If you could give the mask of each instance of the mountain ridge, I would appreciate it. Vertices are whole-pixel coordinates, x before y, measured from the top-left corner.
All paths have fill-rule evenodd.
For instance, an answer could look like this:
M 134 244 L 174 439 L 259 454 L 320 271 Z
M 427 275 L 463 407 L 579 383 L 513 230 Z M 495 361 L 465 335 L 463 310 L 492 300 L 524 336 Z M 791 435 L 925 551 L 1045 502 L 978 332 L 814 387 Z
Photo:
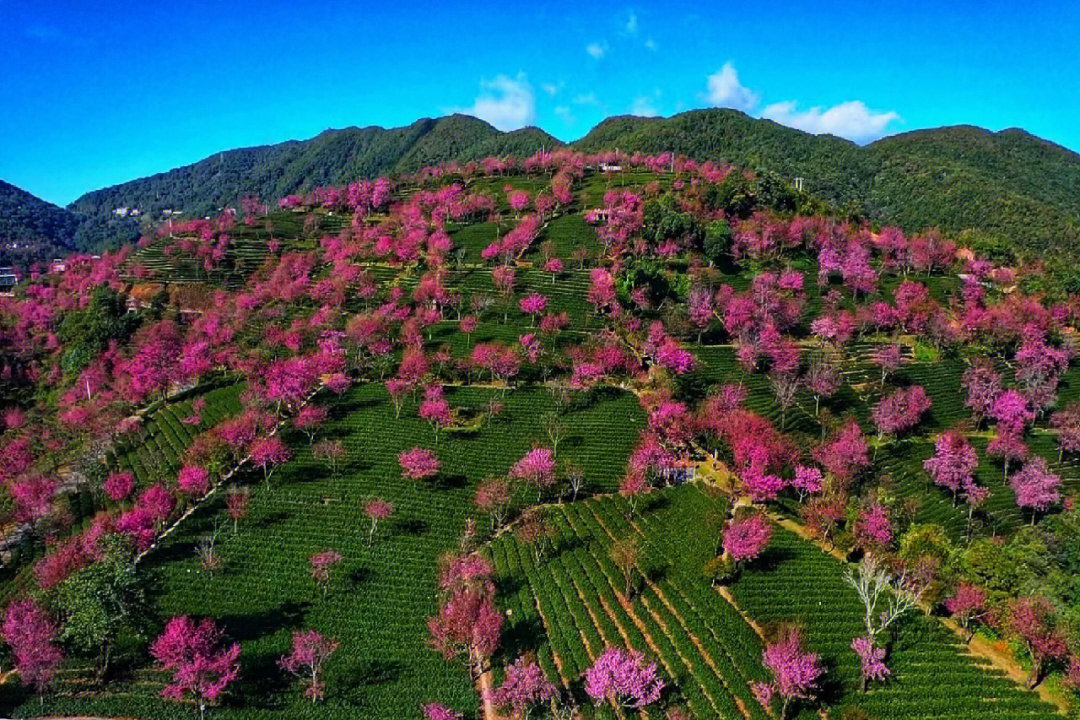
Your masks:
M 725 161 L 744 168 L 803 178 L 807 191 L 854 214 L 916 232 L 931 227 L 987 245 L 1001 255 L 1041 253 L 1047 249 L 1080 253 L 1080 154 L 1018 128 L 990 131 L 970 124 L 912 130 L 862 145 L 831 135 L 814 135 L 730 109 L 691 110 L 668 117 L 613 116 L 603 120 L 577 140 L 566 143 L 534 126 L 503 133 L 481 119 L 461 114 L 422 119 L 394 129 L 375 125 L 325 130 L 311 138 L 220 151 L 187 165 L 86 193 L 67 206 L 75 229 L 66 246 L 90 250 L 135 239 L 141 222 L 112 214 L 116 207 L 140 207 L 143 218 L 157 219 L 165 208 L 202 216 L 234 204 L 249 191 L 268 199 L 326 184 L 340 184 L 362 177 L 409 171 L 448 160 L 469 161 L 492 155 L 528 155 L 541 148 L 569 148 L 586 152 L 614 149 L 655 153 L 671 151 L 701 160 Z

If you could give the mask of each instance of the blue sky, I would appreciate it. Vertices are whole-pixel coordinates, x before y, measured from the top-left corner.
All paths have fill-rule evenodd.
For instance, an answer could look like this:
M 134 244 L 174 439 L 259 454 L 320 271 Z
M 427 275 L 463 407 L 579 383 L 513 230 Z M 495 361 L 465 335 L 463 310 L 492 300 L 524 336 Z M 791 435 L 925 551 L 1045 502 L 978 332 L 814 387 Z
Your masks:
M 460 111 L 475 113 L 504 129 L 535 123 L 562 139 L 576 139 L 605 116 L 628 113 L 668 115 L 695 107 L 730 106 L 813 132 L 831 131 L 863 143 L 889 133 L 963 122 L 996 129 L 1017 126 L 1076 150 L 1080 149 L 1080 2 L 1041 2 L 1029 7 L 1004 2 L 851 3 L 687 2 L 453 3 L 263 2 L 22 2 L 0 1 L 0 177 L 61 205 L 90 190 L 193 162 L 219 150 L 312 136 L 329 127 L 407 124 L 418 118 Z

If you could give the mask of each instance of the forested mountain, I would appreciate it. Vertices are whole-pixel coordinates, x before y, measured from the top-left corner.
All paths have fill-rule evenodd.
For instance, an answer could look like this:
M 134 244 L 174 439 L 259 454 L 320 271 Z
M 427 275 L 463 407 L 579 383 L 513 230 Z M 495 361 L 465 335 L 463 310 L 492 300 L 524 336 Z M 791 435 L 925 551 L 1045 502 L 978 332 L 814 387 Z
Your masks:
M 789 177 L 803 176 L 808 192 L 877 220 L 899 224 L 910 231 L 935 226 L 949 233 L 973 232 L 1042 252 L 1048 248 L 1076 250 L 1080 241 L 1080 155 L 1015 128 L 995 133 L 968 125 L 910 132 L 881 139 L 864 147 L 837 137 L 812 135 L 732 110 L 698 110 L 666 118 L 613 117 L 601 123 L 574 145 L 585 152 L 616 147 L 626 151 L 660 152 L 669 150 L 703 159 L 720 159 L 745 167 L 767 169 Z
M 65 254 L 71 251 L 71 242 L 76 230 L 76 219 L 70 212 L 43 200 L 15 186 L 0 180 L 0 265 L 19 263 L 31 257 L 35 259 L 58 254 Z
M 406 127 L 387 129 L 379 127 L 353 128 L 326 131 L 306 141 L 290 141 L 274 145 L 239 149 L 218 153 L 192 165 L 88 193 L 68 206 L 82 219 L 77 241 L 82 248 L 99 246 L 118 239 L 129 239 L 137 233 L 136 220 L 113 220 L 111 213 L 115 207 L 139 207 L 143 217 L 159 218 L 164 208 L 202 215 L 236 203 L 239 197 L 250 192 L 268 200 L 301 190 L 399 171 L 407 171 L 453 159 L 468 160 L 494 155 L 530 155 L 541 148 L 563 144 L 538 128 L 526 128 L 504 134 L 485 122 L 469 116 L 453 115 L 437 119 L 421 119 Z
M 812 135 L 730 109 L 693 110 L 669 118 L 613 117 L 602 122 L 570 146 L 585 152 L 614 149 L 654 153 L 672 151 L 703 160 L 723 160 L 736 165 L 804 179 L 807 191 L 845 210 L 875 221 L 899 224 L 910 232 L 936 226 L 951 235 L 963 235 L 985 252 L 1005 260 L 1013 252 L 1040 256 L 1048 249 L 1073 254 L 1080 246 L 1080 155 L 1017 129 L 994 132 L 964 125 L 899 134 L 862 146 L 834 136 Z M 201 216 L 235 203 L 248 192 L 268 200 L 318 186 L 418 168 L 448 160 L 472 160 L 491 155 L 529 155 L 540 149 L 565 145 L 536 127 L 503 133 L 481 120 L 463 115 L 453 115 L 390 129 L 375 127 L 328 130 L 311 139 L 221 152 L 191 165 L 88 193 L 69 206 L 77 221 L 73 247 L 94 249 L 137 237 L 139 219 L 158 220 L 165 208 Z M 72 219 L 57 207 L 23 201 L 23 211 L 10 211 L 6 201 L 0 221 L 0 237 L 35 237 L 60 242 L 61 237 L 71 237 Z M 112 211 L 122 207 L 139 207 L 140 218 L 118 217 Z

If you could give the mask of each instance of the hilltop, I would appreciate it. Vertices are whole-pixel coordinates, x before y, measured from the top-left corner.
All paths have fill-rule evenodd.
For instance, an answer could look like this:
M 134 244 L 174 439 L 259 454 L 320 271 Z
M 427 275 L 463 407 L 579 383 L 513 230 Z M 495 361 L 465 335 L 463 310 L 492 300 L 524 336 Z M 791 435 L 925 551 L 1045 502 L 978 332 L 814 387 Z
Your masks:
M 15 186 L 0 180 L 0 266 L 23 261 L 27 258 L 42 258 L 68 254 L 73 248 L 68 242 L 73 238 L 77 224 L 76 216 L 64 209 L 40 199 Z
M 888 137 L 864 146 L 833 136 L 809 134 L 730 109 L 693 110 L 669 118 L 611 117 L 569 146 L 584 152 L 617 149 L 624 152 L 673 152 L 700 160 L 721 161 L 790 178 L 801 177 L 808 192 L 850 213 L 917 232 L 933 226 L 978 245 L 986 253 L 1008 262 L 1012 253 L 1041 257 L 1048 251 L 1074 253 L 1080 242 L 1080 155 L 1015 128 L 997 132 L 966 126 L 921 130 Z M 145 219 L 160 220 L 162 210 L 178 210 L 189 216 L 204 216 L 237 204 L 242 195 L 254 192 L 266 201 L 325 185 L 411 170 L 446 161 L 469 161 L 492 155 L 528 156 L 540 149 L 564 147 L 564 143 L 536 127 L 503 133 L 484 121 L 464 115 L 454 115 L 390 129 L 373 127 L 327 130 L 311 139 L 214 153 L 200 162 L 82 195 L 67 208 L 79 224 L 71 245 L 89 250 L 136 238 L 139 221 L 112 215 L 116 207 L 139 207 Z

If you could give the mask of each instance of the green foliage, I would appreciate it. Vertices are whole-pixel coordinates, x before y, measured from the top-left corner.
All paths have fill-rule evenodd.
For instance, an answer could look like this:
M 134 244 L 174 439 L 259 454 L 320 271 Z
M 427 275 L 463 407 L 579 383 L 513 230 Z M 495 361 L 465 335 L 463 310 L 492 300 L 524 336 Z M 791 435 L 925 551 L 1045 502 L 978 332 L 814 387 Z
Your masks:
M 678 239 L 684 240 L 695 248 L 701 242 L 704 232 L 698 220 L 690 214 L 678 211 L 675 196 L 669 193 L 659 198 L 648 201 L 644 206 L 642 235 L 645 239 L 654 243 Z
M 686 274 L 671 270 L 664 262 L 652 257 L 637 257 L 627 263 L 625 270 L 616 279 L 616 288 L 623 302 L 630 302 L 628 298 L 632 290 L 639 288 L 643 289 L 654 304 L 658 305 L 666 300 L 685 300 L 689 291 L 689 278 Z
M 718 220 L 709 224 L 705 229 L 703 245 L 703 254 L 710 264 L 717 265 L 729 256 L 732 238 L 732 230 L 726 220 Z
M 624 151 L 655 153 L 672 151 L 700 159 L 723 160 L 740 167 L 767 170 L 785 178 L 804 177 L 806 192 L 852 214 L 899 225 L 912 232 L 935 226 L 950 234 L 973 230 L 1038 258 L 1049 249 L 1076 252 L 1080 234 L 1080 158 L 1073 152 L 1014 128 L 996 133 L 966 125 L 911 132 L 888 137 L 863 147 L 830 135 L 812 135 L 727 109 L 689 111 L 669 118 L 616 117 L 603 121 L 574 145 L 587 152 L 617 147 Z M 744 213 L 746 185 L 736 179 L 722 199 Z
M 25 266 L 34 261 L 66 255 L 72 251 L 71 240 L 77 225 L 76 217 L 64 209 L 40 199 L 21 189 L 0 180 L 0 265 L 15 264 Z M 10 241 L 19 241 L 18 247 L 9 246 Z
M 90 304 L 84 309 L 66 312 L 56 332 L 66 348 L 61 364 L 66 373 L 76 373 L 82 370 L 107 347 L 110 340 L 123 342 L 132 334 L 139 324 L 139 315 L 127 312 L 125 296 L 108 286 L 101 286 L 94 290 Z
M 64 618 L 61 639 L 79 652 L 95 657 L 99 679 L 107 674 L 114 650 L 119 642 L 136 646 L 145 639 L 148 617 L 148 611 L 142 583 L 131 560 L 130 551 L 117 536 L 110 536 L 107 555 L 104 559 L 78 571 L 61 584 L 56 602 Z
M 482 120 L 462 115 L 453 115 L 441 118 L 419 120 L 408 126 L 390 129 L 375 127 L 328 130 L 306 141 L 239 149 L 218 153 L 196 163 L 164 173 L 88 193 L 74 201 L 70 208 L 81 220 L 75 243 L 82 248 L 98 248 L 129 240 L 139 232 L 138 222 L 129 218 L 116 219 L 111 210 L 119 206 L 138 207 L 144 217 L 159 217 L 162 209 L 181 209 L 195 217 L 217 212 L 222 207 L 236 205 L 243 194 L 254 193 L 266 201 L 325 185 L 341 185 L 361 178 L 412 170 L 449 160 L 477 160 L 490 155 L 529 156 L 542 147 L 552 149 L 562 145 L 557 139 L 533 127 L 503 134 Z

